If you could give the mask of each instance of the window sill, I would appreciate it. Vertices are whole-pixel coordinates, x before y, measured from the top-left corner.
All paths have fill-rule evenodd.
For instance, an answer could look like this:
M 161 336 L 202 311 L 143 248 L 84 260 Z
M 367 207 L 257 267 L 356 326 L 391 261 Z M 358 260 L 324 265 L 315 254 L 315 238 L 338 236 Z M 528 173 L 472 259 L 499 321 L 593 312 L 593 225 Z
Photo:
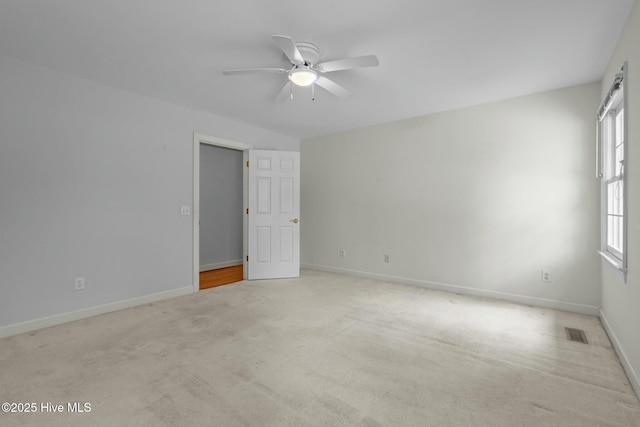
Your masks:
M 607 253 L 603 251 L 598 251 L 598 252 L 602 257 L 605 260 L 621 274 L 626 282 L 627 269 L 623 267 L 623 263 L 618 259 Z

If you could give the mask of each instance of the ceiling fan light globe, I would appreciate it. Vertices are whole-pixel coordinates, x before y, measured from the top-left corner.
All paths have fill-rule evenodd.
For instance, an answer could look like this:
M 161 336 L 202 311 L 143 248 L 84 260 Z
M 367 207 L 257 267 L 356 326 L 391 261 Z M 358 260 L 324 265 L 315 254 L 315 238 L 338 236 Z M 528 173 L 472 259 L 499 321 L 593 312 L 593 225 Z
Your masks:
M 288 76 L 289 80 L 293 83 L 299 86 L 308 86 L 314 83 L 318 77 L 316 72 L 310 69 L 298 69 L 300 70 L 295 70 L 291 72 Z

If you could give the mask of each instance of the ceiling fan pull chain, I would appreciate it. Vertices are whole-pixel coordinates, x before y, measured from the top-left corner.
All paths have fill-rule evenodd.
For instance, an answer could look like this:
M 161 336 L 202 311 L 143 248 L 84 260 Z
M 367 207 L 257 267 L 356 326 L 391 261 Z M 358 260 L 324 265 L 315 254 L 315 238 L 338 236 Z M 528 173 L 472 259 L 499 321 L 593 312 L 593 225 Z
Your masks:
M 290 89 L 290 100 L 293 101 L 293 85 L 290 81 L 289 85 Z
M 312 95 L 311 100 L 314 101 L 315 101 L 315 84 L 310 85 L 312 86 Z

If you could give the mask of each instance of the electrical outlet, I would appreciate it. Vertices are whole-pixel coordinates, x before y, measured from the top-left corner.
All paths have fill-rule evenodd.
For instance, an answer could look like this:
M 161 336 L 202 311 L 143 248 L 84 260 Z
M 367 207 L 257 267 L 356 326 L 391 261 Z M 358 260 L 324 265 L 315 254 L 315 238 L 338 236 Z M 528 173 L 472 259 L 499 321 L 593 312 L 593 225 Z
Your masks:
M 346 250 L 344 249 L 340 249 L 340 257 L 342 258 L 346 258 Z
M 388 254 L 385 254 L 384 257 L 384 261 L 385 263 L 389 263 L 390 262 L 390 258 Z
M 544 270 L 541 270 L 541 282 L 548 283 L 552 282 L 551 281 L 551 275 L 550 271 L 546 270 L 542 269 Z
M 191 206 L 181 206 L 181 215 L 183 216 L 187 216 L 191 215 Z
M 75 290 L 81 290 L 85 289 L 85 278 L 83 277 L 76 277 L 74 280 L 74 284 Z

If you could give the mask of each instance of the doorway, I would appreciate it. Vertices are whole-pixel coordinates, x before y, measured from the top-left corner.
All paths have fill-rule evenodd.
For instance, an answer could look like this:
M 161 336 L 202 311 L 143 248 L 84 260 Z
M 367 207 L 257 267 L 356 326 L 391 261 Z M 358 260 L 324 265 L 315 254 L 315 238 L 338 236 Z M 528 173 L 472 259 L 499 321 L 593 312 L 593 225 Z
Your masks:
M 248 158 L 248 150 L 253 147 L 248 144 L 195 133 L 193 151 L 194 156 L 193 233 L 193 292 L 210 287 L 241 280 L 247 277 L 246 259 L 247 251 L 247 218 L 243 213 L 247 207 L 247 171 L 243 166 Z M 242 169 L 240 186 L 237 177 L 224 177 L 225 169 L 233 175 L 238 173 L 238 167 Z M 207 165 L 215 166 L 215 160 L 220 170 L 210 170 Z M 211 186 L 212 180 L 223 184 L 215 188 Z M 218 224 L 214 223 L 216 216 L 223 221 Z M 239 214 L 236 218 L 232 211 L 237 209 Z M 240 163 L 233 165 L 228 165 L 228 161 Z M 217 204 L 212 203 L 211 197 L 216 198 Z M 205 161 L 215 159 L 213 164 Z M 208 271 L 201 275 L 201 270 Z M 213 213 L 214 205 L 218 206 Z

